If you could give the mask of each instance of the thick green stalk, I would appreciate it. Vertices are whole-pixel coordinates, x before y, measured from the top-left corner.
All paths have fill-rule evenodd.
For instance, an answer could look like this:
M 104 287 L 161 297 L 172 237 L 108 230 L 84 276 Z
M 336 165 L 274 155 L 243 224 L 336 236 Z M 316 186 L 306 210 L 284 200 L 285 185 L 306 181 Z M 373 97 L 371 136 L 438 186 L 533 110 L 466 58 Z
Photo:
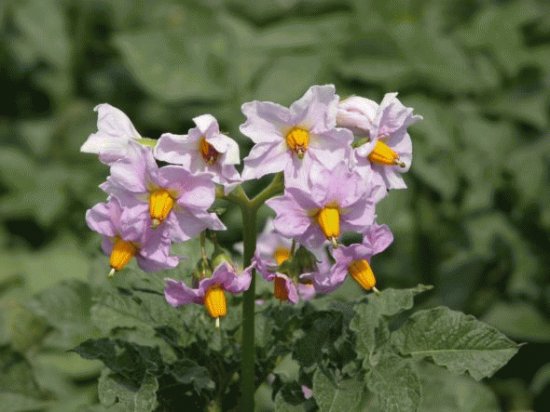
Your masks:
M 250 287 L 244 294 L 243 300 L 242 325 L 242 357 L 240 383 L 241 387 L 241 401 L 240 410 L 244 412 L 254 412 L 255 374 L 255 338 L 254 334 L 255 330 L 255 274 L 253 271 Z M 241 206 L 243 222 L 243 235 L 244 251 L 243 264 L 245 268 L 249 265 L 255 252 L 256 242 L 256 222 L 257 208 Z
M 250 288 L 243 294 L 242 331 L 242 356 L 240 382 L 241 394 L 239 411 L 248 412 L 254 412 L 255 376 L 255 275 L 253 270 Z M 282 173 L 278 173 L 268 186 L 252 199 L 249 199 L 242 187 L 238 185 L 230 194 L 225 195 L 222 188 L 217 188 L 216 196 L 229 201 L 239 206 L 242 214 L 244 251 L 243 255 L 243 267 L 249 266 L 255 253 L 257 233 L 256 223 L 258 209 L 270 198 L 282 192 L 284 188 L 284 181 Z

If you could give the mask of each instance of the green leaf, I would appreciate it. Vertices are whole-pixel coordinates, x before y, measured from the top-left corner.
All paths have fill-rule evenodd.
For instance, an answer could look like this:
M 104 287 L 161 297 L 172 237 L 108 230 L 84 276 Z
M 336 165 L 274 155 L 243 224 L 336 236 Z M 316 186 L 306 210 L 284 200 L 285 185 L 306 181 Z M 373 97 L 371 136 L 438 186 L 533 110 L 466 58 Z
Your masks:
M 264 72 L 262 78 L 255 91 L 255 97 L 259 100 L 270 100 L 288 104 L 297 99 L 313 84 L 319 83 L 324 65 L 320 56 L 309 54 L 301 54 L 299 55 L 291 55 L 279 57 L 274 60 Z M 282 81 L 287 86 L 281 87 Z
M 128 68 L 142 87 L 156 98 L 165 101 L 196 100 L 210 100 L 223 98 L 227 90 L 226 84 L 214 76 L 214 69 L 210 70 L 209 55 L 206 51 L 209 45 L 206 37 L 191 36 L 176 32 L 153 30 L 143 30 L 138 32 L 118 34 L 115 38 L 115 45 L 120 51 Z
M 14 11 L 14 16 L 17 26 L 22 33 L 26 44 L 31 47 L 34 53 L 45 60 L 49 63 L 59 68 L 67 68 L 70 62 L 70 45 L 62 2 L 55 0 L 31 0 L 23 2 L 16 2 L 17 6 Z
M 274 404 L 274 408 L 275 412 L 303 412 L 306 410 L 303 404 L 294 405 L 287 402 L 284 398 L 282 391 L 279 391 L 275 397 Z
M 537 395 L 541 394 L 546 387 L 550 384 L 550 363 L 546 363 L 546 364 L 539 368 L 534 376 L 530 386 L 531 391 Z
M 89 286 L 81 281 L 71 280 L 54 286 L 38 294 L 28 303 L 28 307 L 37 315 L 44 319 L 47 323 L 55 328 L 60 333 L 62 341 L 66 343 L 66 350 L 94 335 L 95 329 L 90 321 L 90 311 L 92 304 L 91 292 Z
M 496 302 L 482 318 L 482 319 L 508 335 L 520 339 L 538 342 L 550 342 L 550 321 L 532 305 L 524 302 Z
M 313 388 L 314 398 L 317 403 L 320 412 L 332 412 L 357 410 L 362 401 L 364 393 L 364 383 L 358 380 L 347 379 L 339 382 L 335 382 L 325 375 L 321 370 L 317 370 L 313 378 Z
M 419 410 L 423 412 L 498 412 L 500 409 L 496 398 L 493 392 L 486 386 L 478 382 L 467 376 L 459 376 L 451 374 L 439 367 L 428 364 L 423 364 L 422 367 L 417 368 L 420 378 L 422 386 L 422 398 Z
M 37 399 L 32 397 L 10 392 L 0 392 L 0 403 L 2 406 L 2 412 L 24 412 L 37 410 L 41 410 L 48 404 L 43 400 Z
M 139 385 L 147 374 L 155 374 L 159 375 L 162 373 L 163 363 L 158 348 L 155 348 L 131 343 L 117 339 L 111 340 L 106 338 L 96 339 L 97 340 L 90 339 L 82 343 L 72 350 L 85 359 L 96 359 L 100 360 L 110 369 L 114 372 L 123 377 L 125 381 L 134 385 Z
M 138 388 L 125 384 L 123 381 L 117 380 L 116 376 L 112 375 L 105 369 L 99 379 L 98 386 L 98 393 L 100 402 L 110 410 L 123 412 L 127 411 L 138 412 L 146 412 L 153 411 L 158 406 L 156 395 L 159 385 L 157 379 L 150 375 L 146 375 Z
M 421 387 L 419 379 L 417 375 L 411 366 L 409 361 L 392 354 L 384 354 L 374 366 L 373 364 L 366 377 L 367 385 L 374 397 L 375 410 L 387 412 L 417 411 L 421 398 Z
M 299 380 L 299 375 L 300 365 L 287 353 L 281 360 L 273 370 L 272 373 L 276 375 L 280 378 L 282 382 L 295 382 Z
M 205 390 L 213 390 L 215 386 L 214 382 L 210 377 L 208 370 L 204 367 L 189 359 L 180 359 L 170 366 L 170 373 L 174 378 L 177 381 L 184 384 L 192 384 L 196 392 L 199 393 Z
M 2 372 L 0 375 L 0 393 L 11 393 L 18 394 L 25 397 L 29 397 L 33 398 L 42 394 L 36 382 L 32 368 L 28 361 L 20 354 L 12 350 L 8 346 L 0 347 L 0 369 Z
M 350 324 L 350 329 L 357 334 L 357 353 L 365 356 L 373 354 L 377 347 L 389 338 L 389 330 L 384 322 L 384 318 L 396 315 L 401 312 L 412 308 L 414 303 L 413 297 L 418 294 L 431 289 L 431 286 L 419 285 L 417 287 L 409 289 L 386 289 L 379 293 L 368 294 L 367 301 L 356 305 L 355 310 L 355 315 Z
M 293 352 L 293 357 L 299 362 L 302 367 L 311 366 L 320 360 L 323 355 L 323 349 L 327 346 L 332 344 L 341 332 L 342 328 L 341 317 L 338 313 L 328 312 L 316 312 L 313 316 L 314 319 L 309 327 L 307 324 L 303 327 L 305 335 L 296 342 Z
M 499 369 L 507 363 L 518 350 L 518 345 L 490 326 L 479 321 L 472 316 L 451 310 L 445 307 L 439 307 L 433 309 L 420 311 L 411 316 L 408 320 L 400 329 L 393 333 L 393 341 L 403 355 L 410 355 L 415 358 L 430 358 L 437 364 L 445 367 L 454 373 L 461 374 L 467 372 L 476 380 L 491 376 Z

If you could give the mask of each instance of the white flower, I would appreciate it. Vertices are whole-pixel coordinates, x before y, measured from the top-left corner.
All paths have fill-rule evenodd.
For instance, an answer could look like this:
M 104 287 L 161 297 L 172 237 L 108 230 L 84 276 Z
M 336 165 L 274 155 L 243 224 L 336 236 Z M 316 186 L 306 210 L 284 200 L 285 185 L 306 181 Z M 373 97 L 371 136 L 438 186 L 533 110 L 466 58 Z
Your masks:
M 116 161 L 121 159 L 127 157 L 131 148 L 141 136 L 137 131 L 128 117 L 120 110 L 106 103 L 97 105 L 94 109 L 98 113 L 97 132 L 90 135 L 86 141 L 81 147 L 81 152 L 98 154 L 101 162 L 105 164 L 110 165 Z

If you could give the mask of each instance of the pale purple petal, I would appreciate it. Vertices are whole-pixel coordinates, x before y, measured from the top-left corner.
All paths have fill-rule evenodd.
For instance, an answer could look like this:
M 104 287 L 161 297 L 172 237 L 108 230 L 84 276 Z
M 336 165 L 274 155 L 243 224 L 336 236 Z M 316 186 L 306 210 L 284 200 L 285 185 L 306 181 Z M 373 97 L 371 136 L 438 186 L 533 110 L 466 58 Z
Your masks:
M 287 276 L 281 273 L 276 272 L 276 277 L 282 278 L 284 279 L 288 297 L 288 301 L 292 303 L 293 304 L 295 304 L 299 302 L 299 298 L 298 290 L 293 280 L 291 279 Z
M 213 146 L 215 150 L 221 154 L 219 161 L 223 164 L 239 164 L 240 162 L 239 146 L 238 146 L 237 142 L 227 136 L 218 133 L 218 134 L 213 135 L 206 138 L 206 141 Z
M 290 110 L 280 105 L 270 102 L 253 101 L 243 104 L 241 107 L 242 112 L 247 118 L 246 122 L 240 126 L 241 133 L 248 137 L 255 143 L 279 142 L 284 140 L 283 132 L 290 126 Z
M 242 174 L 242 181 L 257 179 L 267 174 L 276 173 L 285 169 L 291 158 L 291 154 L 288 149 L 286 143 L 283 139 L 282 141 L 270 142 L 256 144 L 251 150 L 248 156 L 243 160 L 244 164 L 244 168 Z
M 168 133 L 163 133 L 159 139 L 153 151 L 155 158 L 162 161 L 169 163 L 181 165 L 189 169 L 192 164 L 194 159 L 200 156 L 199 145 L 197 141 L 189 139 L 187 135 L 179 135 Z
M 312 283 L 299 283 L 298 286 L 298 293 L 301 299 L 306 301 L 309 300 L 313 299 L 315 297 L 316 293 L 314 286 Z
M 112 164 L 110 170 L 111 174 L 108 180 L 112 184 L 120 187 L 129 192 L 137 193 L 143 193 L 147 192 L 147 186 L 157 169 L 157 165 L 154 159 L 150 148 L 140 146 L 133 150 L 129 157 L 120 160 Z
M 81 152 L 99 154 L 100 161 L 106 164 L 110 164 L 117 160 L 127 156 L 129 146 L 136 143 L 133 141 L 141 137 L 128 117 L 120 110 L 108 104 L 100 104 L 93 109 L 98 113 L 97 132 L 90 135 L 81 148 Z
M 388 226 L 386 225 L 380 225 L 375 223 L 368 228 L 363 234 L 363 240 L 362 244 L 369 248 L 371 255 L 374 255 L 380 253 L 386 249 L 393 241 L 393 235 Z
M 265 203 L 277 213 L 276 217 L 274 220 L 274 226 L 276 230 L 284 236 L 292 238 L 303 234 L 311 223 L 311 220 L 304 209 L 289 195 L 285 195 L 270 199 Z
M 311 86 L 302 97 L 290 106 L 290 111 L 292 115 L 292 123 L 300 126 L 308 130 L 313 133 L 323 132 L 335 127 L 336 123 L 336 115 L 337 111 L 338 97 L 335 93 L 335 89 L 334 85 L 324 85 L 320 86 Z
M 337 125 L 341 127 L 345 127 L 359 134 L 363 133 L 364 134 L 369 135 L 371 130 L 374 128 L 374 122 L 377 112 L 378 104 L 372 100 L 357 96 L 353 96 L 341 101 L 338 106 L 337 119 Z
M 204 299 L 204 294 L 198 289 L 193 289 L 186 286 L 183 282 L 170 279 L 165 279 L 166 283 L 164 291 L 165 298 L 168 303 L 172 306 L 177 307 L 186 304 L 193 303 L 202 304 Z
M 360 199 L 344 211 L 341 215 L 341 222 L 340 224 L 342 232 L 349 231 L 361 231 L 365 228 L 373 223 L 375 218 L 375 205 L 373 200 L 365 196 Z
M 119 212 L 114 210 L 114 208 L 110 207 L 108 203 L 99 203 L 86 212 L 86 222 L 89 228 L 94 231 L 106 236 L 111 237 L 118 235 L 118 232 L 112 220 L 119 220 L 120 216 Z M 114 200 L 110 201 L 114 203 Z
M 390 135 L 403 128 L 405 129 L 412 124 L 422 119 L 422 117 L 417 115 L 413 115 L 413 109 L 404 106 L 397 98 L 397 93 L 387 93 L 380 104 L 375 122 L 378 127 L 376 131 L 376 136 L 385 135 Z
M 353 140 L 353 134 L 348 129 L 331 129 L 331 130 L 312 136 L 308 152 L 318 161 L 329 168 L 335 167 L 338 163 L 348 159 L 351 154 L 351 144 Z
M 304 385 L 301 385 L 302 394 L 306 400 L 311 398 L 313 395 L 313 390 L 308 387 Z
M 219 126 L 217 120 L 212 115 L 208 114 L 204 114 L 193 118 L 193 120 L 199 130 L 203 136 L 209 136 L 219 134 Z

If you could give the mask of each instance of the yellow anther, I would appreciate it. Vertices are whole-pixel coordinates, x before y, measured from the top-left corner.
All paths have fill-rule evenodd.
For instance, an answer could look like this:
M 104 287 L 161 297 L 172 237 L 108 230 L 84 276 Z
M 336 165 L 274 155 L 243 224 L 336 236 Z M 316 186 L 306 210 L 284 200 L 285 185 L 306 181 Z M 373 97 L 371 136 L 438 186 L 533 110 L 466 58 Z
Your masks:
M 175 204 L 175 200 L 166 189 L 161 188 L 154 191 L 150 193 L 149 202 L 149 206 L 150 216 L 152 220 L 152 227 L 155 228 L 159 226 L 167 217 Z
M 399 160 L 399 155 L 386 144 L 380 140 L 377 140 L 375 146 L 373 150 L 368 157 L 371 162 L 380 164 L 385 165 L 391 165 L 389 166 L 397 165 L 401 167 L 405 167 L 405 163 Z
M 334 246 L 337 246 L 337 240 L 340 235 L 340 214 L 338 206 L 326 206 L 318 212 L 315 217 L 317 222 L 324 234 L 326 238 L 332 242 Z
M 286 285 L 286 281 L 284 278 L 277 276 L 274 280 L 274 296 L 278 299 L 282 301 L 287 301 L 288 299 L 288 290 Z
M 304 155 L 308 148 L 309 142 L 309 131 L 298 127 L 293 127 L 286 135 L 286 141 L 287 145 L 292 151 L 296 152 L 299 158 L 302 159 Z
M 367 290 L 375 288 L 376 280 L 373 272 L 369 263 L 365 258 L 360 260 L 355 260 L 349 265 L 348 270 L 353 279 L 362 287 Z
M 137 253 L 137 249 L 135 245 L 130 242 L 123 240 L 119 238 L 116 238 L 111 253 L 110 258 L 110 262 L 111 270 L 108 277 L 112 277 L 114 275 L 114 271 L 119 271 L 125 267 L 129 262 Z
M 227 307 L 225 294 L 223 289 L 218 285 L 216 285 L 209 288 L 206 292 L 204 300 L 204 304 L 207 311 L 210 316 L 215 319 L 226 316 L 227 312 Z
M 219 152 L 210 144 L 208 143 L 204 137 L 201 137 L 199 143 L 199 149 L 202 157 L 206 163 L 210 165 L 215 164 L 219 156 Z
M 288 248 L 280 247 L 275 250 L 274 254 L 274 258 L 278 266 L 279 265 L 280 265 L 287 260 L 290 256 L 290 251 Z

